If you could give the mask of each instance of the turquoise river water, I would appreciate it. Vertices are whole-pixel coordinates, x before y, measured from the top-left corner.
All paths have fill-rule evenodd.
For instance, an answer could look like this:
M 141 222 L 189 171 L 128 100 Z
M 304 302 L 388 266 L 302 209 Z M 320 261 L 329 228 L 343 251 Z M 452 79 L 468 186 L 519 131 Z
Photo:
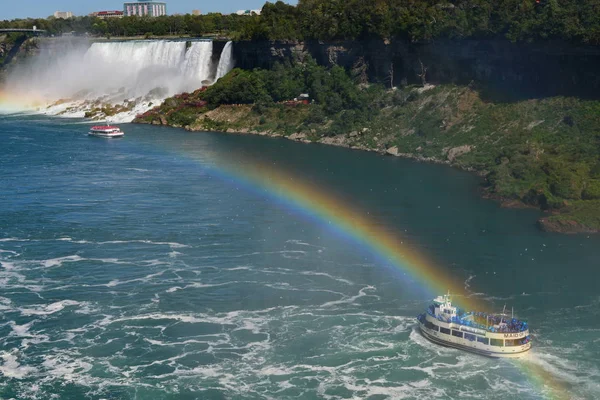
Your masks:
M 537 210 L 504 209 L 479 196 L 480 179 L 455 169 L 344 149 L 262 137 L 203 133 L 148 126 L 124 125 L 125 139 L 105 140 L 86 136 L 89 123 L 31 115 L 0 116 L 0 399 L 407 399 L 553 399 L 553 385 L 563 389 L 570 399 L 600 399 L 600 236 L 549 234 L 536 229 Z M 420 282 L 327 225 L 283 203 L 258 186 L 239 183 L 234 172 L 219 173 L 218 160 L 234 161 L 242 154 L 245 161 L 260 160 L 314 183 L 316 190 L 332 193 L 390 227 L 416 251 L 463 281 L 470 294 L 495 307 L 511 307 L 531 325 L 535 348 L 523 361 L 493 360 L 430 344 L 416 331 L 415 318 L 429 302 L 428 282 Z

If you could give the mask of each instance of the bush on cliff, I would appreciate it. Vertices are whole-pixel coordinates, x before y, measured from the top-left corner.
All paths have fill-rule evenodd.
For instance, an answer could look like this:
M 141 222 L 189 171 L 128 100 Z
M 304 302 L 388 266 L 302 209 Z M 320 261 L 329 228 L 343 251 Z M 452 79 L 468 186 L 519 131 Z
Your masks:
M 235 69 L 204 92 L 201 97 L 213 107 L 223 104 L 249 104 L 268 105 L 274 102 L 281 102 L 293 100 L 303 93 L 307 93 L 319 107 L 318 113 L 322 112 L 327 116 L 333 116 L 345 110 L 351 110 L 348 121 L 352 123 L 367 120 L 377 112 L 377 108 L 372 106 L 372 101 L 379 91 L 383 91 L 381 87 L 374 86 L 370 89 L 364 90 L 357 86 L 343 68 L 336 66 L 329 68 L 317 65 L 314 60 L 310 59 L 303 64 L 289 65 L 276 64 L 272 70 L 257 69 L 250 71 Z M 316 115 L 316 120 L 323 119 Z
M 272 102 L 272 96 L 268 93 L 263 76 L 265 72 L 261 70 L 253 71 L 248 71 L 240 69 L 235 69 L 211 86 L 202 94 L 203 99 L 207 101 L 212 107 L 222 104 L 252 104 L 258 102 Z
M 583 192 L 582 197 L 583 199 L 588 200 L 600 199 L 600 180 L 595 179 L 587 182 L 586 187 Z

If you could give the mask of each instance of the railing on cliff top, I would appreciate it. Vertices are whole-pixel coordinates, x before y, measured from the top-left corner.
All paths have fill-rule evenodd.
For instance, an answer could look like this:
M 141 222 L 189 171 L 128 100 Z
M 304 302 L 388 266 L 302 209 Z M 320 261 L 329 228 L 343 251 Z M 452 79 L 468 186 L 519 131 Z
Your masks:
M 0 33 L 26 33 L 41 34 L 45 34 L 47 30 L 36 29 L 38 28 L 28 29 L 22 29 L 10 28 L 8 29 L 0 29 Z

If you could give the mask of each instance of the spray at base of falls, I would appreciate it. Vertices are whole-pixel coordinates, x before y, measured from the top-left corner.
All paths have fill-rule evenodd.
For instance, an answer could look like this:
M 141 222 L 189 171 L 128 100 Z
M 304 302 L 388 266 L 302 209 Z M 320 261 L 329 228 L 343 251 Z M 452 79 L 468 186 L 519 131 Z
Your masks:
M 111 122 L 130 122 L 138 115 L 161 103 L 167 98 L 182 92 L 190 92 L 214 82 L 233 68 L 232 43 L 228 42 L 221 53 L 218 63 L 213 62 L 213 41 L 130 41 L 113 43 L 95 43 L 88 47 L 77 46 L 60 53 L 42 50 L 39 55 L 10 72 L 6 85 L 0 92 L 0 112 L 4 109 L 40 112 L 44 114 L 78 118 L 106 119 Z

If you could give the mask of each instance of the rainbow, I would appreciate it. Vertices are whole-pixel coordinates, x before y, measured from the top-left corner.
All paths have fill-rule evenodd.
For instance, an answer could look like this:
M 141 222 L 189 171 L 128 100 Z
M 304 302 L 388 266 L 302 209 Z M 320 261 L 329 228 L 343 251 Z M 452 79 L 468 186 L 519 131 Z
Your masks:
M 266 194 L 282 205 L 326 227 L 354 244 L 366 249 L 385 264 L 402 273 L 410 276 L 429 292 L 438 295 L 450 291 L 453 295 L 454 301 L 466 309 L 482 309 L 465 293 L 464 280 L 458 279 L 444 270 L 435 266 L 433 262 L 413 249 L 409 242 L 403 239 L 391 229 L 342 199 L 324 191 L 320 186 L 304 180 L 281 167 L 259 162 L 255 159 L 242 159 L 236 155 L 237 160 L 236 164 L 220 160 L 214 160 L 213 174 L 232 180 L 250 190 L 262 189 L 261 194 Z
M 341 198 L 329 193 L 318 185 L 302 178 L 281 166 L 262 162 L 255 158 L 245 157 L 235 154 L 236 163 L 221 158 L 209 157 L 211 167 L 206 167 L 207 163 L 203 163 L 210 174 L 228 181 L 232 181 L 248 190 L 273 199 L 283 206 L 303 215 L 339 234 L 345 239 L 366 249 L 384 263 L 401 272 L 409 275 L 432 293 L 437 294 L 446 293 L 449 289 L 454 295 L 454 301 L 466 309 L 482 310 L 482 305 L 475 298 L 467 294 L 463 282 L 445 270 L 438 267 L 390 228 L 372 218 L 365 212 L 353 206 Z M 566 400 L 570 398 L 568 384 L 537 363 L 527 359 L 521 360 L 504 360 L 510 362 L 533 384 L 537 391 L 547 398 L 557 400 Z M 190 153 L 185 153 L 186 158 L 190 158 Z
M 10 93 L 1 89 L 0 90 L 0 111 L 9 112 L 16 112 L 32 110 L 47 104 L 47 101 L 36 95 L 29 94 L 29 95 L 22 94 L 18 94 Z
M 538 363 L 534 362 L 531 359 L 525 358 L 523 359 L 511 360 L 514 365 L 527 377 L 542 395 L 549 399 L 556 400 L 568 400 L 573 398 L 569 388 L 571 385 L 567 382 Z

